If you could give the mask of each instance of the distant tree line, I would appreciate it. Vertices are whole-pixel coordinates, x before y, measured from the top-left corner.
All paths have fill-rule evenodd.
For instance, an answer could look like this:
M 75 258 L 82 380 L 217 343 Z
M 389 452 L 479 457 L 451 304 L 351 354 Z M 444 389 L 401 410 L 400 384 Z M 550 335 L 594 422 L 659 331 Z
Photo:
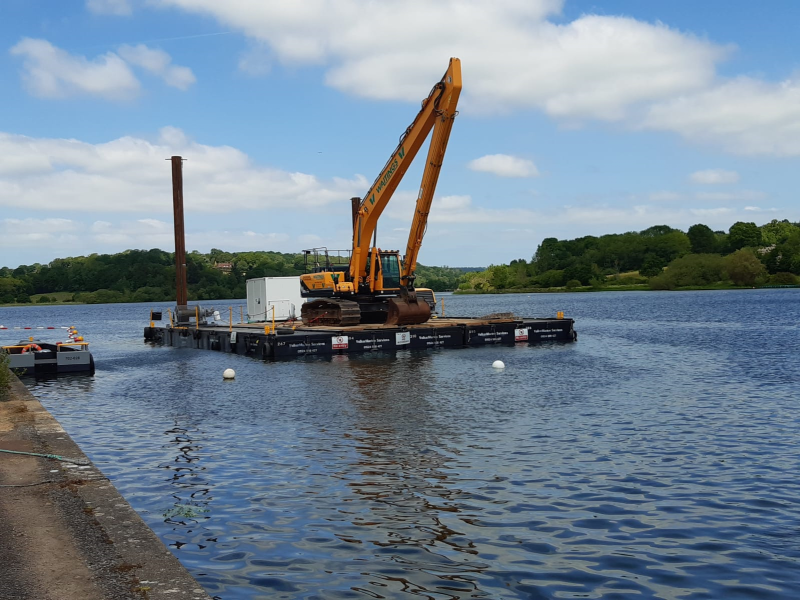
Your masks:
M 758 227 L 755 223 L 737 222 L 727 231 L 714 231 L 704 224 L 693 225 L 686 232 L 663 225 L 651 227 L 639 232 L 580 237 L 572 240 L 544 239 L 530 260 L 520 259 L 485 269 L 418 266 L 416 285 L 437 291 L 454 290 L 486 292 L 552 289 L 647 287 L 655 289 L 766 285 L 797 285 L 800 279 L 800 224 L 775 220 Z M 49 263 L 0 268 L 0 303 L 29 303 L 34 295 L 58 294 L 67 301 L 89 303 L 173 301 L 175 297 L 174 254 L 157 249 L 147 250 L 129 250 L 119 253 L 56 259 Z M 214 300 L 246 297 L 246 279 L 269 276 L 294 276 L 304 272 L 304 255 L 262 251 L 232 253 L 213 248 L 208 254 L 194 251 L 187 254 L 187 276 L 190 300 Z M 57 297 L 39 297 L 37 301 L 46 302 Z
M 530 260 L 518 259 L 503 265 L 493 265 L 484 271 L 466 274 L 458 289 L 465 291 L 481 291 L 485 292 L 561 288 L 571 289 L 590 286 L 596 289 L 618 286 L 648 286 L 654 289 L 673 289 L 684 287 L 775 285 L 798 284 L 800 272 L 800 224 L 774 220 L 759 227 L 755 223 L 737 222 L 727 231 L 715 231 L 703 224 L 692 225 L 686 232 L 663 225 L 656 226 L 637 232 L 582 237 L 571 240 L 544 239 Z
M 67 300 L 84 303 L 149 302 L 171 301 L 175 299 L 175 277 L 174 254 L 157 249 L 147 250 L 129 250 L 115 254 L 94 254 L 87 256 L 56 259 L 47 264 L 22 265 L 14 269 L 7 267 L 0 268 L 0 303 L 29 303 L 33 295 L 69 292 Z M 246 280 L 250 278 L 299 275 L 304 272 L 304 255 L 262 251 L 232 253 L 213 248 L 209 253 L 187 252 L 187 277 L 190 300 L 214 300 L 246 297 Z M 457 288 L 464 270 L 445 267 L 427 267 L 419 265 L 417 271 L 417 285 L 431 287 L 437 291 Z M 39 296 L 38 302 L 47 302 L 55 298 Z

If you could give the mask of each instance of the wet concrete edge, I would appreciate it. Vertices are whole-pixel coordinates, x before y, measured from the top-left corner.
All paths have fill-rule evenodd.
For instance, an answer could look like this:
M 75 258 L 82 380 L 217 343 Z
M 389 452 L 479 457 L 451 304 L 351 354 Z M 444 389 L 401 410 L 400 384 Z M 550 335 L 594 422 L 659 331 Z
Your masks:
M 50 495 L 60 517 L 66 522 L 86 563 L 113 598 L 119 597 L 119 584 L 123 582 L 133 597 L 149 599 L 194 600 L 210 600 L 209 595 L 141 518 L 108 479 L 88 458 L 57 421 L 30 392 L 18 378 L 12 377 L 9 399 L 24 403 L 28 417 L 28 431 L 20 432 L 22 436 L 30 440 L 36 452 L 56 455 L 77 460 L 85 465 L 40 459 L 44 464 L 40 471 L 54 481 Z M 48 473 L 57 467 L 61 466 L 58 474 Z M 14 523 L 17 528 L 24 528 L 25 523 Z

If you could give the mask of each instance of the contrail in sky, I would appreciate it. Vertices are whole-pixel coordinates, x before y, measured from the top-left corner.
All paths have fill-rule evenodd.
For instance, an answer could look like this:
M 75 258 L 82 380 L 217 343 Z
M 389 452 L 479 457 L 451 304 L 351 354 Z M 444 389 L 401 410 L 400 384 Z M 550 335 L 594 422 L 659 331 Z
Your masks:
M 108 44 L 86 47 L 85 50 L 117 47 L 121 45 L 126 45 L 146 44 L 158 42 L 172 41 L 185 40 L 206 37 L 227 35 L 234 32 L 229 31 L 225 31 L 223 32 L 217 32 L 165 38 L 154 39 L 134 42 L 125 42 L 114 44 Z
M 173 41 L 190 39 L 215 36 L 225 35 L 233 33 L 229 31 L 223 31 L 225 32 L 208 33 L 166 38 L 155 39 L 142 41 L 132 43 L 149 43 L 167 41 Z

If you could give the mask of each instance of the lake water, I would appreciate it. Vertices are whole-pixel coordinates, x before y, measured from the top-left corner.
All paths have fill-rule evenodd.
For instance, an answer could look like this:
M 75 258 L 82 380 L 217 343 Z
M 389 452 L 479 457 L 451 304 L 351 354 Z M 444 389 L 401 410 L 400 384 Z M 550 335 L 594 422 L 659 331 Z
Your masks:
M 576 319 L 577 344 L 480 348 L 325 358 L 269 363 L 239 356 L 145 345 L 141 340 L 149 305 L 118 305 L 1 308 L 0 325 L 76 326 L 93 345 L 97 374 L 27 384 L 211 595 L 224 599 L 525 598 L 798 598 L 800 587 L 800 289 L 699 292 L 607 293 L 445 297 L 447 315 L 477 315 L 510 310 L 521 316 L 553 316 L 558 309 Z M 0 341 L 16 341 L 20 332 L 0 332 Z M 236 381 L 221 380 L 226 367 L 236 369 Z M 501 372 L 490 367 L 496 358 L 507 364 Z

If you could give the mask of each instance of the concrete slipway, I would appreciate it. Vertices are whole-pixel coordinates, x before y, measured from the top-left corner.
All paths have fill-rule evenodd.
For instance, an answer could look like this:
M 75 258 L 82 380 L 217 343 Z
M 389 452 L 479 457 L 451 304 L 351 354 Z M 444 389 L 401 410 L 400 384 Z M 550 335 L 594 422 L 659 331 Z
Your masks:
M 58 455 L 73 462 L 62 461 L 20 454 L 0 453 L 0 600 L 123 600 L 132 599 L 209 600 L 209 596 L 122 497 L 112 484 L 91 462 L 52 416 L 18 379 L 14 378 L 8 399 L 0 402 L 0 449 Z

